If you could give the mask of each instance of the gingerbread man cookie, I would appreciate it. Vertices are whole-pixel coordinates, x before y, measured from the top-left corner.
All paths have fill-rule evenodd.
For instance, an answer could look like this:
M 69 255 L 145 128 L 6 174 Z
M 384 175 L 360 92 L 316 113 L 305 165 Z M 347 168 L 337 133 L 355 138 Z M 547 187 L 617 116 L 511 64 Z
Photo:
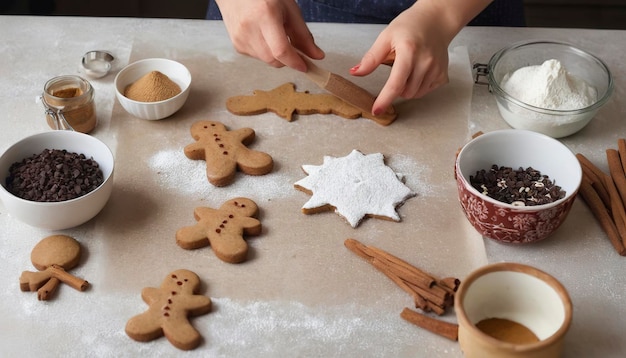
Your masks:
M 354 119 L 362 117 L 372 120 L 382 125 L 386 126 L 392 123 L 397 117 L 395 110 L 376 116 L 370 113 L 366 113 L 335 96 L 328 93 L 312 94 L 307 91 L 301 92 L 296 92 L 294 83 L 286 83 L 270 91 L 254 90 L 252 95 L 235 96 L 228 99 L 226 103 L 227 109 L 232 113 L 238 115 L 253 115 L 265 113 L 269 111 L 275 113 L 288 121 L 292 121 L 294 113 L 303 115 L 314 114 L 334 114 L 349 119 Z
M 193 272 L 182 268 L 173 272 L 166 277 L 159 288 L 148 287 L 143 289 L 141 295 L 145 303 L 149 305 L 148 311 L 133 317 L 126 324 L 125 331 L 129 337 L 137 341 L 145 342 L 153 340 L 164 335 L 172 345 L 182 350 L 190 350 L 196 348 L 200 343 L 202 338 L 199 333 L 190 323 L 188 317 L 206 314 L 211 310 L 211 298 L 196 294 L 200 287 L 200 278 Z
M 248 247 L 243 235 L 259 235 L 262 230 L 261 222 L 255 218 L 258 213 L 258 207 L 255 202 L 247 198 L 238 197 L 227 201 L 218 209 L 206 207 L 199 207 L 194 210 L 194 216 L 197 222 L 195 225 L 182 228 L 176 232 L 176 241 L 179 246 L 185 249 L 196 249 L 210 245 L 218 258 L 229 263 L 239 263 L 247 258 Z
M 234 179 L 237 170 L 250 175 L 263 175 L 269 173 L 273 168 L 273 158 L 266 153 L 249 149 L 245 147 L 255 139 L 255 131 L 250 128 L 241 128 L 236 130 L 228 131 L 223 123 L 212 121 L 200 121 L 193 124 L 191 128 L 191 135 L 197 141 L 184 147 L 184 153 L 191 160 L 206 160 L 206 171 L 209 182 L 218 187 L 229 185 Z

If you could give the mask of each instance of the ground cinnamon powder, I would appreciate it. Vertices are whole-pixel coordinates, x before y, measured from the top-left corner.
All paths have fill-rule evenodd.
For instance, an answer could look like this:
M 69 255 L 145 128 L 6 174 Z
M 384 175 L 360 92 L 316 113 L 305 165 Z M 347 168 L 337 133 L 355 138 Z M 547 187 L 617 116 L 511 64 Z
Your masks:
M 79 97 L 86 93 L 81 88 L 75 87 L 70 87 L 53 90 L 48 95 L 44 95 L 45 100 L 49 106 L 53 108 L 54 112 L 60 110 L 68 123 L 75 130 L 84 133 L 90 133 L 95 127 L 97 122 L 95 104 L 92 97 L 81 99 Z M 49 114 L 46 114 L 46 119 L 49 126 L 54 129 L 57 129 L 57 120 Z
M 152 71 L 126 87 L 124 91 L 124 96 L 130 99 L 141 102 L 153 102 L 162 101 L 173 97 L 180 93 L 181 93 L 181 88 L 166 75 L 158 71 Z
M 488 318 L 477 323 L 476 326 L 478 328 L 483 332 L 492 337 L 505 342 L 516 344 L 527 344 L 537 342 L 539 341 L 538 337 L 528 328 L 518 323 L 507 319 L 493 318 Z

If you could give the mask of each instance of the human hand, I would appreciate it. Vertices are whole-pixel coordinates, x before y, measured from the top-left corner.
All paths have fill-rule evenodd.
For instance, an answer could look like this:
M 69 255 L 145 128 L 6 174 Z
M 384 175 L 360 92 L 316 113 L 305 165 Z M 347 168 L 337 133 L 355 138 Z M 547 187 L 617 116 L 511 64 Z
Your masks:
M 291 0 L 217 0 L 223 20 L 235 49 L 239 52 L 259 59 L 274 67 L 287 66 L 303 72 L 307 70 L 306 65 L 298 53 L 298 50 L 305 55 L 314 59 L 320 59 L 324 58 L 324 52 L 315 44 L 314 39 L 303 18 L 300 9 L 295 1 Z
M 370 74 L 384 61 L 390 53 L 395 53 L 395 59 L 389 77 L 378 96 L 372 108 L 372 114 L 377 115 L 385 112 L 395 98 L 419 98 L 448 82 L 448 45 L 457 32 L 451 31 L 446 31 L 442 23 L 440 14 L 433 13 L 429 8 L 416 6 L 423 1 L 418 1 L 415 5 L 399 15 L 384 29 L 358 65 L 354 66 L 350 71 L 351 75 L 362 76 Z

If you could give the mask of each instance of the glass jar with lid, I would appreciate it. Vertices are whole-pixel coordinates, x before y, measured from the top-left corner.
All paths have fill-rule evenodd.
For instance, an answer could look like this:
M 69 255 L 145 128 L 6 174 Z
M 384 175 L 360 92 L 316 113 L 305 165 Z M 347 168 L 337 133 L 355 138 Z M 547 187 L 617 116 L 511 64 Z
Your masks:
M 65 75 L 52 78 L 45 83 L 42 99 L 43 104 L 46 111 L 46 119 L 49 126 L 53 129 L 75 130 L 84 133 L 89 133 L 94 129 L 97 123 L 96 112 L 94 98 L 94 89 L 88 81 L 79 76 L 71 75 Z

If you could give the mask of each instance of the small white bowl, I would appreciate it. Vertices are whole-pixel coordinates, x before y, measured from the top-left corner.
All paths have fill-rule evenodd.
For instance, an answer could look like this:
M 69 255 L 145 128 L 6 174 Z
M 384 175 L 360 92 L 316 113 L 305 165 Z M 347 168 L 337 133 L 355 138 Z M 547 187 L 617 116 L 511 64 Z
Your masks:
M 117 74 L 114 81 L 116 92 L 116 97 L 124 109 L 132 115 L 138 118 L 149 120 L 159 120 L 170 116 L 179 110 L 187 100 L 189 93 L 191 81 L 191 75 L 188 69 L 182 64 L 172 60 L 160 58 L 152 58 L 137 61 L 126 66 Z M 169 77 L 169 79 L 179 85 L 181 89 L 181 93 L 171 98 L 162 101 L 154 102 L 142 102 L 133 100 L 124 96 L 124 90 L 128 86 L 152 71 L 158 71 Z
M 590 53 L 569 44 L 549 41 L 533 41 L 517 43 L 502 49 L 493 55 L 489 62 L 488 69 L 488 77 L 490 89 L 495 95 L 500 114 L 512 128 L 532 130 L 555 138 L 559 138 L 571 135 L 579 131 L 589 123 L 601 107 L 608 101 L 612 94 L 614 85 L 612 76 L 610 71 L 604 62 Z M 501 86 L 501 82 L 506 75 L 523 67 L 534 65 L 540 65 L 551 58 L 560 61 L 570 74 L 586 82 L 597 90 L 597 98 L 596 102 L 584 108 L 569 110 L 558 110 L 537 107 L 523 102 L 507 93 Z
M 39 228 L 51 230 L 61 230 L 71 228 L 83 224 L 97 215 L 105 205 L 110 197 L 113 186 L 114 156 L 106 144 L 92 136 L 78 132 L 60 130 L 40 133 L 25 138 L 10 146 L 0 157 L 0 199 L 10 215 L 27 224 Z M 22 199 L 9 192 L 5 187 L 11 165 L 35 154 L 39 154 L 46 149 L 63 149 L 93 158 L 98 164 L 103 173 L 104 181 L 99 187 L 83 196 L 69 200 L 57 202 L 39 202 Z

